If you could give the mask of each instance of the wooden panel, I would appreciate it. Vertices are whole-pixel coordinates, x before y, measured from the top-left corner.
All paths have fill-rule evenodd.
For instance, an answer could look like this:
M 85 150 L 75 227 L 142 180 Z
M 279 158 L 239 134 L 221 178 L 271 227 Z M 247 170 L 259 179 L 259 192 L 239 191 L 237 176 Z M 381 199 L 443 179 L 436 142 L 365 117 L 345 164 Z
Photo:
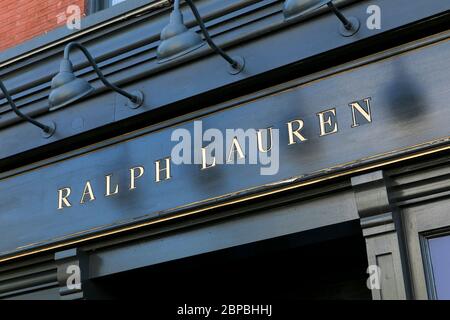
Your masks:
M 399 295 L 397 288 L 397 280 L 395 277 L 395 272 L 393 254 L 388 252 L 387 254 L 383 254 L 376 256 L 377 265 L 379 266 L 381 271 L 380 280 L 382 290 L 381 290 L 380 294 L 382 300 L 388 300 L 397 299 Z

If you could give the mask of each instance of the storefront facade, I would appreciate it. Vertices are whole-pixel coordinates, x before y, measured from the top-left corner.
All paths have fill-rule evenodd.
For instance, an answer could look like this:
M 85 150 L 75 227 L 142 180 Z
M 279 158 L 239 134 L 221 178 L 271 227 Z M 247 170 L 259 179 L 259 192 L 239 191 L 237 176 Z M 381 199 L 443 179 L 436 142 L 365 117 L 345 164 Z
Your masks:
M 232 56 L 242 57 L 242 72 L 231 72 L 228 63 L 207 46 L 162 64 L 156 60 L 161 30 L 167 25 L 172 8 L 171 0 L 126 2 L 84 18 L 81 30 L 58 29 L 0 54 L 1 77 L 21 111 L 57 128 L 50 137 L 15 115 L 5 99 L 1 100 L 0 197 L 0 297 L 7 299 L 95 299 L 142 294 L 143 278 L 152 275 L 156 267 L 173 273 L 192 264 L 204 265 L 230 255 L 230 265 L 244 263 L 237 256 L 256 256 L 245 265 L 250 269 L 260 259 L 283 261 L 279 273 L 295 259 L 301 259 L 303 277 L 317 279 L 316 285 L 305 283 L 301 295 L 293 291 L 285 294 L 292 298 L 395 299 L 449 299 L 448 246 L 450 174 L 449 163 L 450 34 L 448 28 L 450 4 L 440 0 L 333 1 L 347 17 L 356 17 L 361 25 L 353 34 L 342 34 L 340 22 L 326 6 L 288 22 L 283 13 L 284 0 L 195 1 L 214 41 Z M 95 89 L 91 94 L 61 108 L 48 109 L 52 78 L 57 74 L 66 44 L 75 41 L 87 47 L 109 80 L 131 92 L 142 91 L 144 100 L 140 107 L 105 87 L 81 53 L 74 50 L 71 56 L 77 76 L 88 81 Z M 186 27 L 199 31 L 188 5 L 182 4 Z M 79 272 L 80 286 L 67 284 L 74 280 Z M 222 269 L 215 277 L 227 277 Z M 217 148 L 208 156 L 212 142 Z M 127 284 L 127 276 L 137 285 Z

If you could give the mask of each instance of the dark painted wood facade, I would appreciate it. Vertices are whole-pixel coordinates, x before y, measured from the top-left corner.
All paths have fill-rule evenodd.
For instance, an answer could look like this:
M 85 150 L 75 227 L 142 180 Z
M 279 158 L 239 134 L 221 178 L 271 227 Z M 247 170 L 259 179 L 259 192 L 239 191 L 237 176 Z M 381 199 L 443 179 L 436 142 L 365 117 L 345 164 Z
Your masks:
M 0 74 L 21 110 L 42 120 L 56 122 L 56 133 L 46 140 L 35 127 L 17 118 L 3 98 L 0 108 L 0 298 L 95 298 L 103 295 L 93 283 L 98 279 L 181 259 L 354 222 L 365 239 L 368 265 L 377 265 L 382 269 L 381 288 L 372 290 L 372 299 L 436 299 L 432 277 L 423 250 L 426 239 L 445 232 L 450 225 L 447 212 L 450 187 L 448 179 L 450 100 L 450 33 L 448 29 L 450 3 L 441 0 L 419 1 L 401 0 L 335 1 L 345 14 L 358 17 L 363 26 L 353 37 L 343 37 L 338 33 L 339 20 L 325 9 L 305 19 L 286 23 L 282 15 L 283 0 L 195 1 L 215 41 L 232 54 L 245 57 L 245 70 L 237 75 L 228 74 L 226 63 L 206 46 L 182 58 L 160 65 L 155 57 L 161 29 L 167 24 L 171 1 L 138 1 L 87 16 L 81 31 L 58 30 L 0 54 Z M 194 122 L 201 120 L 204 129 L 280 129 L 279 170 L 275 175 L 260 175 L 260 165 L 224 165 L 202 170 L 201 165 L 171 165 L 171 179 L 155 182 L 155 163 L 169 157 L 175 144 L 170 137 L 175 128 L 194 132 Z M 109 79 L 129 90 L 138 89 L 146 94 L 143 107 L 130 109 L 125 99 L 105 89 L 82 55 L 73 54 L 77 75 L 88 80 L 97 89 L 90 97 L 54 112 L 47 110 L 50 81 L 57 72 L 65 44 L 75 40 L 88 47 Z M 66 289 L 67 266 L 78 265 L 82 272 L 82 289 Z M 366 27 L 368 5 L 381 7 L 381 30 Z M 302 137 L 291 144 L 288 122 L 303 120 Z M 120 189 L 119 195 L 105 197 L 105 179 L 109 174 Z M 145 175 L 135 175 L 136 189 L 130 186 L 130 168 L 145 167 Z M 195 21 L 185 5 L 185 24 L 198 31 Z M 96 197 L 82 204 L 87 181 Z M 62 189 L 70 188 L 69 205 L 58 200 Z M 355 103 L 371 114 L 369 118 L 354 110 Z

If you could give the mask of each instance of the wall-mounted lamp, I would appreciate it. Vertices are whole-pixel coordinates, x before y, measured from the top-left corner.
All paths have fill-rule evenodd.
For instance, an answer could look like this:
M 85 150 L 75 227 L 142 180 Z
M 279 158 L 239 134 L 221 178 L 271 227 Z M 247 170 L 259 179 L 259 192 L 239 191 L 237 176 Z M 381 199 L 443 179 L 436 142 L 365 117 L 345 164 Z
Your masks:
M 17 107 L 11 96 L 1 80 L 0 81 L 0 88 L 11 107 L 14 112 L 21 118 L 42 129 L 42 134 L 44 138 L 48 138 L 52 136 L 56 129 L 56 126 L 54 122 L 51 122 L 47 125 L 40 122 L 21 112 Z
M 49 96 L 50 112 L 68 105 L 73 102 L 91 93 L 94 89 L 86 80 L 76 77 L 73 72 L 73 66 L 69 55 L 72 48 L 76 48 L 80 49 L 96 72 L 102 82 L 109 88 L 126 97 L 130 100 L 128 104 L 129 108 L 137 108 L 143 104 L 144 96 L 142 92 L 137 90 L 130 93 L 122 89 L 111 83 L 106 79 L 88 50 L 82 45 L 73 41 L 65 47 L 64 54 L 64 58 L 61 63 L 59 73 L 52 79 L 51 92 Z
M 359 20 L 355 17 L 350 17 L 346 18 L 337 8 L 333 3 L 333 0 L 286 0 L 285 2 L 283 11 L 286 22 L 287 21 L 307 15 L 323 6 L 327 5 L 329 7 L 342 23 L 339 30 L 342 35 L 347 37 L 355 34 L 359 30 L 360 26 Z
M 184 24 L 183 16 L 180 10 L 180 0 L 175 0 L 169 23 L 161 32 L 161 42 L 157 50 L 158 63 L 163 63 L 175 59 L 184 55 L 201 47 L 204 43 L 201 37 L 195 32 L 187 28 Z M 230 66 L 229 73 L 233 74 L 237 74 L 243 70 L 245 65 L 245 60 L 239 56 L 231 57 L 215 44 L 211 38 L 197 9 L 192 0 L 185 0 L 193 13 L 195 18 L 197 21 L 208 45 L 228 62 Z

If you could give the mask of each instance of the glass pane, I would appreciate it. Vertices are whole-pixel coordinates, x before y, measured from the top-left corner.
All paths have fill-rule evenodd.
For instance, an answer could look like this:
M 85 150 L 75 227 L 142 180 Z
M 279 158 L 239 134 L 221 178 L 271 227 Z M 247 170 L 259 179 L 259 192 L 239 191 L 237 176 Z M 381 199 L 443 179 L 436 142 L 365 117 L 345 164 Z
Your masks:
M 121 3 L 123 3 L 127 1 L 128 0 L 89 0 L 89 14 L 95 13 L 99 11 L 101 11 L 105 9 L 110 8 Z
M 443 300 L 450 300 L 450 236 L 446 236 L 442 237 L 434 238 L 428 240 L 433 273 L 437 298 Z
M 127 0 L 111 0 L 111 6 L 113 6 L 126 1 Z

